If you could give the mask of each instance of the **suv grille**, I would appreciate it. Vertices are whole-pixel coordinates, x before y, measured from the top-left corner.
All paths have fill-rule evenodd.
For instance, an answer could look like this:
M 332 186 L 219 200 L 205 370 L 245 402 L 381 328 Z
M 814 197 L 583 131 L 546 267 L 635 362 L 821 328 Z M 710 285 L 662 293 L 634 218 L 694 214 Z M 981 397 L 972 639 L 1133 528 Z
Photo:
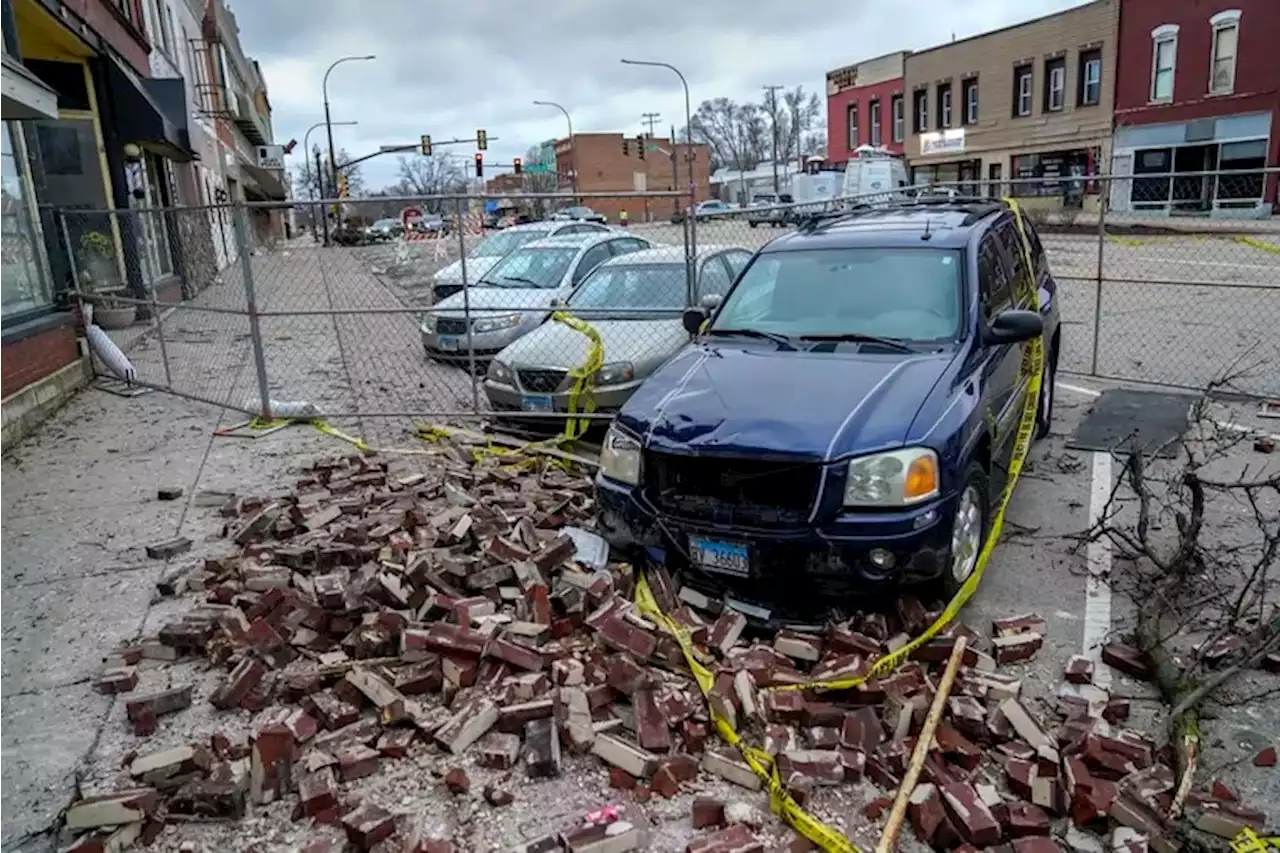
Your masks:
M 644 458 L 646 491 L 656 506 L 679 517 L 723 523 L 739 523 L 763 526 L 791 526 L 806 522 L 814 502 L 822 473 L 822 465 L 811 462 L 786 462 L 692 456 L 647 451 Z
M 465 335 L 467 332 L 467 321 L 463 318 L 437 317 L 436 324 L 436 328 L 437 334 L 444 335 Z
M 519 368 L 517 372 L 520 384 L 525 391 L 537 393 L 549 393 L 557 391 L 567 374 L 565 370 L 531 369 Z

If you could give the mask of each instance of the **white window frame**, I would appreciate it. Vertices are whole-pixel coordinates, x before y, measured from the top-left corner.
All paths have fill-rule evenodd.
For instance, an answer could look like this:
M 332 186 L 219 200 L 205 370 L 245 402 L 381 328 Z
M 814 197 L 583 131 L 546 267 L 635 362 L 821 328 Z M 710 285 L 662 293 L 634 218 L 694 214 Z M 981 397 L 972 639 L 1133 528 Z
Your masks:
M 1174 24 L 1165 24 L 1152 30 L 1152 53 L 1150 87 L 1149 94 L 1151 103 L 1161 103 L 1173 101 L 1176 85 L 1177 50 L 1179 26 Z M 1171 61 L 1168 69 L 1170 81 L 1169 92 L 1167 96 L 1159 96 L 1157 89 L 1158 77 L 1160 70 L 1159 65 L 1160 47 L 1164 44 L 1170 45 L 1170 51 Z
M 941 127 L 949 130 L 952 126 L 953 109 L 952 108 L 953 100 L 952 87 L 948 83 L 942 91 L 941 104 Z
M 1081 106 L 1094 106 L 1100 104 L 1102 87 L 1101 76 L 1101 56 L 1085 61 L 1082 68 L 1083 82 L 1081 96 Z M 1095 87 L 1095 96 L 1091 101 L 1089 95 L 1091 86 Z M 1096 77 L 1090 73 L 1096 71 Z
M 912 93 L 917 102 L 917 124 L 920 133 L 928 132 L 929 128 L 928 123 L 928 116 L 929 94 L 927 89 L 922 92 Z
M 859 103 L 851 103 L 846 108 L 846 122 L 847 148 L 851 151 L 859 146 Z
M 892 127 L 892 141 L 895 143 L 903 143 L 905 136 L 905 94 L 891 97 Z
M 1048 102 L 1045 109 L 1050 112 L 1062 112 L 1065 107 L 1065 89 L 1066 75 L 1065 62 L 1060 61 L 1048 69 Z
M 978 120 L 979 105 L 978 88 L 978 82 L 975 78 L 967 81 L 962 81 L 962 88 L 966 90 L 965 103 L 967 123 L 971 125 L 976 124 Z
M 1034 70 L 1030 67 L 1024 67 L 1017 79 L 1018 85 L 1018 116 L 1023 117 L 1031 115 L 1033 107 L 1034 81 Z
M 879 99 L 874 99 L 869 102 L 870 124 L 870 144 L 874 146 L 880 146 L 882 142 L 881 103 Z
M 1208 94 L 1214 95 L 1225 95 L 1234 93 L 1234 82 L 1239 50 L 1240 20 L 1242 13 L 1240 9 L 1231 9 L 1222 11 L 1214 15 L 1209 20 L 1212 28 Z M 1234 51 L 1230 59 L 1230 84 L 1220 89 L 1215 86 L 1215 73 L 1219 60 L 1218 53 L 1218 40 L 1221 33 L 1228 30 L 1234 30 L 1236 43 Z

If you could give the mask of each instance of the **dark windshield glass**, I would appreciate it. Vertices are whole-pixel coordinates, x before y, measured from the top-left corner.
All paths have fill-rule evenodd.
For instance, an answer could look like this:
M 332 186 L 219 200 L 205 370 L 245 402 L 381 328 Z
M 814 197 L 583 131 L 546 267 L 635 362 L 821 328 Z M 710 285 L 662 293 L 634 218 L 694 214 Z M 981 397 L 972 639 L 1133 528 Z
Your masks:
M 486 284 L 516 288 L 525 287 L 554 288 L 559 286 L 565 273 L 578 252 L 577 248 L 523 248 L 509 254 L 484 275 L 482 281 Z
M 551 229 L 523 229 L 518 231 L 506 231 L 490 236 L 479 244 L 472 255 L 478 257 L 499 257 L 529 242 L 548 236 Z
M 770 253 L 759 256 L 743 275 L 718 314 L 712 328 L 737 329 L 746 328 L 792 336 L 858 334 L 917 341 L 953 340 L 959 332 L 961 308 L 960 253 L 954 250 L 912 249 L 829 249 Z
M 647 265 L 613 265 L 597 268 L 582 284 L 568 300 L 571 308 L 590 309 L 624 308 L 629 309 L 682 309 L 688 297 L 684 264 L 651 264 Z

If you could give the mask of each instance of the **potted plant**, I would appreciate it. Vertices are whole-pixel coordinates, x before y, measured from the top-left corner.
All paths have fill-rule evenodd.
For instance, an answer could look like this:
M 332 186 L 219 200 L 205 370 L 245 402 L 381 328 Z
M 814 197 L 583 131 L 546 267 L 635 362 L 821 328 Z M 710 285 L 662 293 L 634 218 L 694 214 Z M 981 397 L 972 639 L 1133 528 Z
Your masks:
M 107 235 L 100 231 L 89 231 L 80 236 L 82 289 L 96 296 L 91 320 L 104 329 L 123 329 L 133 325 L 137 317 L 137 305 L 123 302 L 109 295 L 107 284 L 118 277 L 113 243 Z

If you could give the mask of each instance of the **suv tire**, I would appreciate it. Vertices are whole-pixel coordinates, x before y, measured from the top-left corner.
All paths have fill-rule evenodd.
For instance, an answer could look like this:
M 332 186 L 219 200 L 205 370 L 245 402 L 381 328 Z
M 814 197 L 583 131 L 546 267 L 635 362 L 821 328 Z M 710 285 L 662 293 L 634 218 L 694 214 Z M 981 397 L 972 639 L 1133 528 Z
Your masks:
M 966 467 L 952 519 L 952 544 L 939 580 L 939 586 L 946 602 L 950 601 L 973 573 L 987 535 L 989 523 L 989 480 L 986 472 L 977 461 L 971 461 Z
M 1059 353 L 1060 342 L 1055 340 L 1046 355 L 1042 372 L 1040 396 L 1037 404 L 1036 421 L 1034 439 L 1042 439 L 1048 436 L 1051 430 L 1053 410 L 1056 397 L 1056 391 L 1054 384 Z

